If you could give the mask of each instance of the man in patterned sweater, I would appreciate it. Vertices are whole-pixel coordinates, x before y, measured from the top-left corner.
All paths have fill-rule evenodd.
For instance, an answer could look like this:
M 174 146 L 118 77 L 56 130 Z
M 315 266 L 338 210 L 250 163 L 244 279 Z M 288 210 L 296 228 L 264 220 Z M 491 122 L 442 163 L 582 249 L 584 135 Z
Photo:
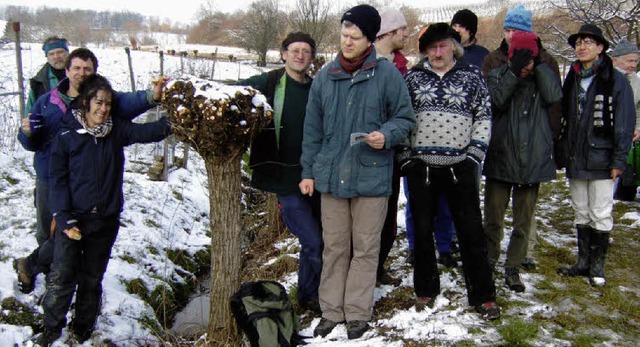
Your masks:
M 415 233 L 415 262 L 414 281 L 416 297 L 416 310 L 434 306 L 436 296 L 441 292 L 433 238 L 434 226 L 434 216 L 438 208 L 439 194 L 444 194 L 450 206 L 458 236 L 469 303 L 486 319 L 500 318 L 500 310 L 495 301 L 495 287 L 487 257 L 487 250 L 480 209 L 477 172 L 489 143 L 491 110 L 488 90 L 479 68 L 468 64 L 462 57 L 463 49 L 460 43 L 460 35 L 446 23 L 437 23 L 429 26 L 419 40 L 420 53 L 427 56 L 413 67 L 405 77 L 418 123 L 411 136 L 411 147 L 401 154 L 401 170 L 408 176 L 409 202 L 414 213 Z

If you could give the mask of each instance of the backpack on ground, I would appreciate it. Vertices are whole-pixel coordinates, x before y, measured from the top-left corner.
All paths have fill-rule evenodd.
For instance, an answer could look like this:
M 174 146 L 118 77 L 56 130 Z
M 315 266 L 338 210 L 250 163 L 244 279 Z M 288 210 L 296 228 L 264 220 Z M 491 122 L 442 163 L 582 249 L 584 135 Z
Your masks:
M 300 327 L 299 319 L 293 310 L 288 294 L 280 283 L 273 281 L 244 282 L 238 291 L 231 298 L 231 310 L 239 327 L 246 335 L 249 340 L 251 347 L 292 347 L 305 344 L 298 332 Z

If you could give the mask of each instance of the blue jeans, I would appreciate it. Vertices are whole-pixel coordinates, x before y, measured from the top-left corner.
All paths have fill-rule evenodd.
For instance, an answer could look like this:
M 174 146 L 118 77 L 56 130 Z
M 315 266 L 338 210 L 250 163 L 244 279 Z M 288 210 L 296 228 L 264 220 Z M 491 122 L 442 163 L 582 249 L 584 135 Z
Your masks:
M 108 264 L 112 247 L 116 239 L 119 227 L 119 218 L 113 217 L 107 219 L 79 218 L 78 228 L 82 231 L 82 239 L 77 241 L 69 238 L 58 228 L 54 236 L 55 243 L 54 258 L 51 270 L 47 277 L 46 291 L 43 298 L 44 322 L 45 327 L 54 331 L 58 331 L 66 325 L 66 316 L 75 292 L 76 298 L 74 321 L 74 330 L 80 331 L 93 329 L 98 314 L 102 292 L 102 287 L 101 283 Z
M 451 243 L 454 239 L 455 233 L 455 229 L 451 212 L 445 195 L 442 192 L 439 196 L 438 203 L 439 204 L 437 214 L 435 218 L 435 232 L 434 232 L 436 247 L 439 253 L 445 252 L 449 252 Z
M 297 236 L 301 245 L 299 260 L 297 297 L 299 303 L 305 303 L 311 300 L 318 301 L 318 290 L 322 268 L 322 260 L 323 244 L 320 214 L 320 194 L 316 192 L 312 197 L 299 194 L 282 195 L 278 194 L 279 208 L 285 223 L 290 231 Z
M 412 250 L 414 249 L 414 237 L 415 233 L 414 226 L 414 220 L 409 201 L 409 192 L 407 180 L 406 175 L 403 179 L 404 193 L 407 200 L 405 207 L 405 219 L 406 235 L 408 242 L 409 249 Z

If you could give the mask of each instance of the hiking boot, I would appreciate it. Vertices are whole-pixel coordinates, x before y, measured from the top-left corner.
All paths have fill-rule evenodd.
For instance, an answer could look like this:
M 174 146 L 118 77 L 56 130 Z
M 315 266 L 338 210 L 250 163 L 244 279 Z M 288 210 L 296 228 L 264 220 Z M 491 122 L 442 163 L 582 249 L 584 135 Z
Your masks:
M 480 314 L 483 319 L 488 320 L 494 320 L 500 318 L 501 314 L 500 309 L 496 302 L 492 301 L 489 301 L 475 307 L 476 311 Z
M 520 293 L 525 291 L 525 287 L 519 276 L 519 272 L 518 268 L 512 267 L 514 268 L 505 268 L 505 282 L 508 287 L 512 290 L 516 292 Z
M 320 316 L 322 312 L 318 300 L 311 299 L 304 302 L 300 302 L 298 303 L 301 309 L 305 311 L 309 311 L 315 315 Z
M 362 337 L 363 335 L 369 328 L 367 321 L 350 321 L 348 322 L 347 323 L 347 333 L 348 339 L 356 339 Z
M 536 270 L 537 266 L 537 265 L 534 259 L 532 258 L 526 257 L 528 258 L 525 258 L 521 265 L 524 270 L 528 271 L 532 271 Z
M 391 285 L 398 286 L 401 282 L 401 280 L 399 279 L 394 278 L 389 275 L 387 271 L 383 270 L 382 271 L 377 273 L 377 282 L 378 284 L 387 285 Z
M 453 257 L 451 253 L 452 252 L 440 252 L 437 262 L 443 265 L 448 268 L 454 268 L 458 266 L 457 262 Z
M 13 263 L 13 267 L 17 274 L 18 284 L 19 289 L 22 293 L 27 294 L 31 293 L 34 289 L 35 285 L 35 276 L 29 274 L 27 270 L 27 257 L 21 257 L 23 258 L 14 259 Z
M 49 328 L 45 328 L 45 330 L 36 338 L 35 342 L 35 346 L 42 347 L 49 347 L 54 342 L 61 336 L 61 331 L 59 330 L 53 331 L 55 330 L 50 330 Z
M 407 258 L 406 259 L 406 263 L 413 265 L 414 265 L 415 258 L 414 255 L 414 251 L 413 249 L 409 249 Z
M 435 298 L 427 297 L 417 297 L 416 299 L 415 308 L 416 306 L 416 311 L 423 311 L 426 307 L 433 308 L 435 303 Z
M 330 320 L 322 317 L 319 323 L 315 328 L 313 334 L 314 337 L 320 336 L 321 337 L 325 337 L 339 324 L 338 322 L 334 322 Z
M 84 327 L 81 325 L 74 324 L 74 322 L 71 322 L 70 327 L 71 334 L 71 338 L 81 344 L 90 339 L 91 335 L 92 335 L 93 329 L 91 328 Z

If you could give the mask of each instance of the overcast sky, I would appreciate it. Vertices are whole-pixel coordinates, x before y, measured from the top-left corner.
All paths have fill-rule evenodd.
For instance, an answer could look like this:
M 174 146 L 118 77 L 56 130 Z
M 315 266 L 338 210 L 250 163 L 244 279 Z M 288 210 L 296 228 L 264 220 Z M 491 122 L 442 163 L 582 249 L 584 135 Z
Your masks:
M 140 13 L 146 16 L 155 16 L 185 23 L 193 20 L 201 5 L 210 2 L 222 12 L 232 12 L 238 9 L 245 9 L 253 0 L 166 0 L 162 1 L 154 0 L 110 0 L 104 1 L 76 0 L 0 0 L 0 5 L 11 5 L 35 7 L 43 6 L 75 9 L 110 10 L 115 11 L 126 10 Z M 405 3 L 414 7 L 422 6 L 429 7 L 458 4 L 468 4 L 482 2 L 483 0 L 395 0 L 387 2 L 400 5 Z M 330 0 L 335 9 L 357 3 L 357 0 Z M 295 0 L 279 0 L 283 6 L 291 6 L 295 4 Z

